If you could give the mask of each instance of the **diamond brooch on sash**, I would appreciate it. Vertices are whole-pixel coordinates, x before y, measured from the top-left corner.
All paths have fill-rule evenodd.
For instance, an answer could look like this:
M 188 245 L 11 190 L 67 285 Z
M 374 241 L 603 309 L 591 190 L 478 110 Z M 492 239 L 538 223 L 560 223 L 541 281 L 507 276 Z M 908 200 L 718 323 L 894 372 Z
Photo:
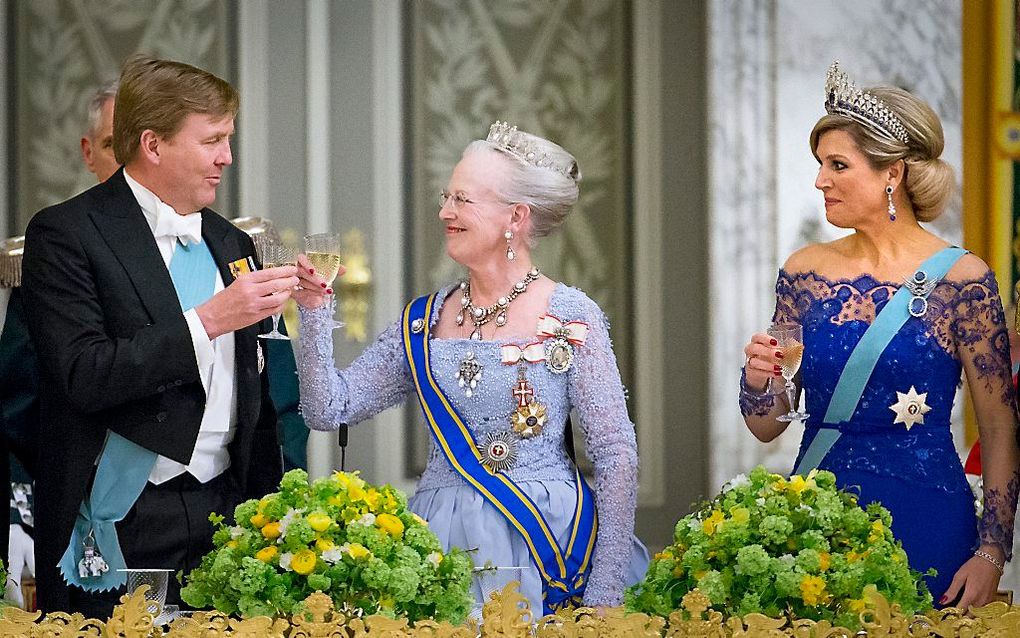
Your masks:
M 417 318 L 411 322 L 411 329 L 412 333 L 417 334 L 421 333 L 424 329 L 425 325 L 425 320 L 421 318 Z
M 92 532 L 90 531 L 89 535 L 83 540 L 83 558 L 79 561 L 78 566 L 79 576 L 83 579 L 100 577 L 109 570 L 109 566 L 96 547 Z
M 468 352 L 464 358 L 460 363 L 455 377 L 460 388 L 464 389 L 465 394 L 468 398 L 472 397 L 474 392 L 482 378 L 482 365 L 476 360 L 473 352 Z
M 530 438 L 540 434 L 546 420 L 546 407 L 535 400 L 535 391 L 526 378 L 526 369 L 525 364 L 521 363 L 518 368 L 518 380 L 514 387 L 512 394 L 517 402 L 517 408 L 510 414 L 510 420 L 513 431 L 523 438 Z
M 938 283 L 938 279 L 929 279 L 927 273 L 922 270 L 918 270 L 910 277 L 904 281 L 904 285 L 912 295 L 908 303 L 908 311 L 911 316 L 919 318 L 923 317 L 926 313 L 928 308 L 928 303 L 927 299 Z
M 491 432 L 486 435 L 483 443 L 477 446 L 481 456 L 481 463 L 492 473 L 503 472 L 509 469 L 515 464 L 517 454 L 516 443 L 508 432 Z
M 926 399 L 927 393 L 917 393 L 916 388 L 912 385 L 907 393 L 896 392 L 898 401 L 889 407 L 896 415 L 893 424 L 903 423 L 908 431 L 915 425 L 924 423 L 924 415 L 930 411 L 931 407 L 926 404 Z

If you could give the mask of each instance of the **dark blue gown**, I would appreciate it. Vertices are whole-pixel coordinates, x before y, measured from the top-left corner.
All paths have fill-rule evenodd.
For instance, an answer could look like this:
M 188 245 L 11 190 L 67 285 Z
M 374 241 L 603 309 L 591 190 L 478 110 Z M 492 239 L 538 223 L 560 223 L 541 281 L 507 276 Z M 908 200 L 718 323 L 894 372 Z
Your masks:
M 851 420 L 840 428 L 841 436 L 818 467 L 834 472 L 841 487 L 859 493 L 862 506 L 878 500 L 893 514 L 892 531 L 902 542 L 913 568 L 923 573 L 933 567 L 939 574 L 925 579 L 936 601 L 944 594 L 958 568 L 971 557 L 978 545 L 979 523 L 972 494 L 951 434 L 950 417 L 964 362 L 968 362 L 968 377 L 975 400 L 997 402 L 1012 415 L 1015 403 L 1010 381 L 1008 340 L 994 276 L 990 271 L 980 280 L 956 282 L 945 278 L 930 296 L 927 315 L 909 318 L 880 357 Z M 831 280 L 813 273 L 779 272 L 775 322 L 794 322 L 803 324 L 805 351 L 801 372 L 809 417 L 795 468 L 822 421 L 838 379 L 853 348 L 899 286 L 864 275 L 852 280 Z M 893 423 L 897 417 L 891 406 L 913 387 L 930 408 L 920 424 Z M 1011 532 L 1015 503 L 1015 487 L 1011 502 L 991 507 L 989 527 L 1008 525 Z M 982 542 L 997 534 L 994 529 L 981 532 Z M 1009 554 L 1011 536 L 1004 549 Z

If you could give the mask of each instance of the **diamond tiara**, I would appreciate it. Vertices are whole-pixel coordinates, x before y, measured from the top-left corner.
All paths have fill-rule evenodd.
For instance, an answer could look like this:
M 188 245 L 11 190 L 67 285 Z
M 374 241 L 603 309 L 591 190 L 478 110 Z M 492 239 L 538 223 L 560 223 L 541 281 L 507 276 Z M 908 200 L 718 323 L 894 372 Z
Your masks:
M 555 171 L 573 180 L 574 164 L 563 166 L 558 164 L 547 154 L 538 151 L 535 143 L 527 139 L 517 127 L 497 120 L 490 128 L 486 141 L 493 144 L 521 161 L 534 166 Z
M 828 69 L 825 85 L 825 108 L 828 113 L 845 116 L 855 120 L 890 140 L 895 140 L 905 144 L 909 144 L 909 137 L 906 129 L 899 117 L 879 98 L 864 90 L 858 89 L 848 75 L 840 70 L 836 60 Z

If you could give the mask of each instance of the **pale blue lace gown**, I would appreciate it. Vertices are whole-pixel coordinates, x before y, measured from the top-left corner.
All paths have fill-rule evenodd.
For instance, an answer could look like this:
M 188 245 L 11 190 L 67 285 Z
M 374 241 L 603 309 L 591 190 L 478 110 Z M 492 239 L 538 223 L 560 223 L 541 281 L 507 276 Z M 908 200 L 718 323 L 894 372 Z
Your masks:
M 624 587 L 642 579 L 648 562 L 646 550 L 634 536 L 638 460 L 634 426 L 629 420 L 622 383 L 611 345 L 608 322 L 599 307 L 581 291 L 558 283 L 549 301 L 549 312 L 564 322 L 582 321 L 591 328 L 585 344 L 576 348 L 573 364 L 566 374 L 554 374 L 541 363 L 527 365 L 527 376 L 539 401 L 546 406 L 548 419 L 540 435 L 518 440 L 516 465 L 507 473 L 537 505 L 565 548 L 576 501 L 572 464 L 565 449 L 565 424 L 572 408 L 576 410 L 594 472 L 593 489 L 600 522 L 593 557 L 592 570 L 584 597 L 585 605 L 620 605 Z M 301 310 L 301 335 L 298 359 L 302 410 L 309 427 L 322 430 L 336 429 L 338 423 L 357 423 L 408 399 L 419 410 L 403 348 L 399 321 L 392 324 L 346 370 L 335 369 L 329 311 L 322 308 L 314 311 Z M 427 465 L 409 506 L 427 521 L 445 547 L 479 548 L 473 554 L 476 565 L 525 566 L 521 593 L 527 596 L 536 615 L 542 612 L 542 582 L 520 534 L 452 469 L 433 443 Z M 488 433 L 509 431 L 509 418 L 516 405 L 511 393 L 518 374 L 516 366 L 501 364 L 501 340 L 432 339 L 431 362 L 438 384 L 478 441 Z M 459 385 L 456 376 L 461 361 L 469 351 L 483 367 L 482 380 L 470 398 Z M 447 286 L 437 298 L 460 300 Z

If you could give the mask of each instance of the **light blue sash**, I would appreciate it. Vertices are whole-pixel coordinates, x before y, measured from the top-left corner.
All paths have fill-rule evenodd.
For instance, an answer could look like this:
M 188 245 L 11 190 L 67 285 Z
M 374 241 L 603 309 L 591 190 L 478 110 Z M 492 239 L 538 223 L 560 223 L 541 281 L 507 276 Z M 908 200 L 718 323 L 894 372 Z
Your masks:
M 803 475 L 818 467 L 841 435 L 838 426 L 849 421 L 855 412 L 876 365 L 880 357 L 894 337 L 911 316 L 910 307 L 915 297 L 905 284 L 891 298 L 862 337 L 848 359 L 831 397 L 823 422 L 793 473 Z M 919 267 L 918 272 L 925 274 L 928 281 L 933 282 L 940 280 L 967 251 L 957 247 L 946 247 L 930 257 Z
M 146 484 L 157 459 L 157 454 L 111 431 L 101 454 L 91 492 L 82 503 L 72 531 L 70 543 L 59 563 L 60 571 L 67 582 L 88 591 L 97 592 L 115 589 L 126 585 L 126 574 L 120 570 L 127 568 L 116 531 L 116 523 L 124 518 L 136 502 Z M 169 269 L 183 311 L 189 310 L 210 298 L 215 290 L 217 265 L 206 243 L 177 245 Z M 83 575 L 79 572 L 79 564 L 85 553 L 86 545 L 94 546 L 96 552 L 102 556 L 108 566 L 108 571 L 97 576 Z
M 521 534 L 543 579 L 543 607 L 546 615 L 566 606 L 580 604 L 587 581 L 597 528 L 597 515 L 593 496 L 589 487 L 575 466 L 577 499 L 569 542 L 565 552 L 560 549 L 555 536 L 534 502 L 506 474 L 491 471 L 481 463 L 481 454 L 471 433 L 436 383 L 431 370 L 429 354 L 429 328 L 436 294 L 415 299 L 405 307 L 402 324 L 405 352 L 423 412 L 437 446 L 457 473 L 461 476 Z M 422 328 L 417 332 L 411 328 L 412 324 Z

